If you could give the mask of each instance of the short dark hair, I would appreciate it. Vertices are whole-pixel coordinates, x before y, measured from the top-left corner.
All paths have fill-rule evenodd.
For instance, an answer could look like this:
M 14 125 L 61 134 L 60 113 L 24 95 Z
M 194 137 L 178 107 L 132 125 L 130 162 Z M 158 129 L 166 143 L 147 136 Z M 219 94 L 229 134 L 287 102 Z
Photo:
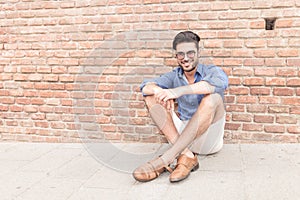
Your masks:
M 191 31 L 183 31 L 185 32 L 181 32 L 176 35 L 173 41 L 173 49 L 176 50 L 176 46 L 180 43 L 187 42 L 193 42 L 196 46 L 197 50 L 199 49 L 199 45 L 200 37 L 198 35 Z

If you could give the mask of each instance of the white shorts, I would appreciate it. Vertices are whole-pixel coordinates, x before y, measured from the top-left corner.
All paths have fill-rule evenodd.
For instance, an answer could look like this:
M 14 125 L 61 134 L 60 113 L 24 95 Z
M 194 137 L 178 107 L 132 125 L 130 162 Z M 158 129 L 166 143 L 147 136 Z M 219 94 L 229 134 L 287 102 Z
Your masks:
M 206 155 L 215 153 L 219 151 L 220 151 L 223 146 L 224 127 L 225 123 L 225 113 L 224 116 L 216 122 L 210 125 L 206 132 L 201 135 L 193 141 L 189 148 L 192 152 L 197 153 L 201 155 Z M 178 132 L 179 132 L 180 135 L 188 123 L 190 121 L 183 121 L 179 119 L 179 118 L 173 110 L 172 115 L 173 121 Z

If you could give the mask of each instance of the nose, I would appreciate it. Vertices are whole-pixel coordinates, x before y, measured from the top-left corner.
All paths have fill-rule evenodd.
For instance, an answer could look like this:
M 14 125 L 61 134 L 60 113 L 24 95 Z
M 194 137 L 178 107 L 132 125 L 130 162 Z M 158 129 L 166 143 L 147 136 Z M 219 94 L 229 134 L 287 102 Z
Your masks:
M 184 60 L 187 61 L 189 60 L 189 56 L 188 58 L 187 53 L 185 53 L 184 56 Z

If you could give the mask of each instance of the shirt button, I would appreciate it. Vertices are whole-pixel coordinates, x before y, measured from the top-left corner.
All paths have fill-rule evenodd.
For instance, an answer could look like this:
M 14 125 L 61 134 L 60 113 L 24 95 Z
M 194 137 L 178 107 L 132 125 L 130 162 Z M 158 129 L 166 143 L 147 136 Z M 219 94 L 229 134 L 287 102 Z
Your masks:
M 194 106 L 194 103 L 191 103 L 192 106 Z

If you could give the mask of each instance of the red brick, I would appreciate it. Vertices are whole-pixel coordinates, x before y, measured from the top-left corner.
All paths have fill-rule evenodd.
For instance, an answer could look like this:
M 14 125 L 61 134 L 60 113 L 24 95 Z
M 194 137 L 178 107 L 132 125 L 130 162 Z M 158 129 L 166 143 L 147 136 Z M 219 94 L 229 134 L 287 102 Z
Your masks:
M 283 87 L 285 88 L 274 88 L 273 90 L 273 94 L 277 96 L 292 96 L 294 93 L 294 89 L 290 88 L 289 88 Z
M 236 130 L 240 129 L 241 125 L 240 123 L 226 123 L 225 126 L 225 130 Z
M 29 104 L 31 103 L 31 102 L 30 98 L 18 98 L 17 100 L 16 98 L 16 103 L 19 104 L 26 104 L 24 105 Z
M 18 126 L 18 122 L 16 121 L 14 121 L 6 120 L 6 125 L 9 126 Z
M 250 92 L 251 95 L 269 95 L 271 90 L 270 88 L 260 87 L 251 87 Z
M 232 94 L 238 94 L 236 95 L 241 94 L 249 94 L 249 88 L 245 87 L 235 87 L 233 86 L 229 88 L 229 93 Z
M 280 102 L 280 98 L 276 97 L 264 96 L 260 96 L 259 99 L 259 103 L 264 104 L 279 104 Z
M 290 126 L 289 125 L 288 130 L 289 133 L 298 134 L 300 133 L 300 127 L 298 126 Z
M 292 135 L 278 134 L 280 135 L 275 135 L 273 138 L 273 139 L 275 142 L 288 143 L 296 143 L 298 142 L 297 137 L 296 135 Z
M 23 106 L 11 105 L 9 108 L 10 111 L 13 112 L 22 112 L 23 110 Z M 2 109 L 0 105 L 0 111 L 8 111 L 8 106 L 4 107 L 5 108 L 7 108 L 3 110 L 3 107 L 2 106 Z
M 274 50 L 266 49 L 258 49 L 260 50 L 255 50 L 254 52 L 254 56 L 259 58 L 262 57 L 264 58 L 269 57 L 273 57 L 275 56 L 275 52 Z
M 264 131 L 268 133 L 284 133 L 285 131 L 285 127 L 280 125 L 265 125 L 264 127 Z
M 252 136 L 252 140 L 261 141 L 270 141 L 272 138 L 272 134 L 264 133 L 253 133 Z
M 228 103 L 233 103 L 235 100 L 235 96 L 225 96 L 224 99 L 225 97 L 225 102 Z
M 243 105 L 226 105 L 226 111 L 229 112 L 244 112 L 245 110 L 245 106 Z
M 35 73 L 36 71 L 36 67 L 32 66 L 25 66 L 21 68 L 21 72 L 24 73 Z
M 290 113 L 293 114 L 300 114 L 300 107 L 298 106 L 294 107 L 291 107 L 290 109 Z
M 11 89 L 10 92 L 10 96 L 13 96 L 20 97 L 24 96 L 24 94 L 23 90 L 18 89 L 20 90 Z
M 262 39 L 250 39 L 245 41 L 245 46 L 248 47 L 252 48 L 265 47 L 266 43 L 266 41 Z
M 253 69 L 251 68 L 246 68 L 242 67 L 244 68 L 234 68 L 232 72 L 234 74 L 232 75 L 239 76 L 249 76 L 253 75 Z
M 286 84 L 286 79 L 284 78 L 276 78 L 266 77 L 266 85 L 275 86 L 285 86 Z
M 300 97 L 293 97 L 295 98 L 290 97 L 292 98 L 282 98 L 282 99 L 281 103 L 285 105 L 294 105 L 295 106 L 300 105 Z
M 243 126 L 242 130 L 245 131 L 262 131 L 263 129 L 263 125 L 259 124 L 255 124 L 251 123 L 251 124 L 244 123 Z
M 249 104 L 253 103 L 252 104 L 257 102 L 257 97 L 253 96 L 237 96 L 236 99 L 237 99 L 236 102 L 239 103 L 246 103 L 244 104 L 251 103 Z
M 8 106 L 6 106 L 0 105 L 0 111 L 8 111 Z M 15 110 L 13 106 L 13 109 L 10 110 L 13 112 L 15 112 L 14 110 Z M 22 111 L 17 109 L 16 113 L 17 112 Z
M 254 21 L 250 22 L 250 28 L 253 29 L 263 29 L 265 26 L 265 22 L 261 20 L 259 21 Z
M 300 45 L 300 39 L 296 38 L 290 38 L 289 41 L 288 45 L 292 47 L 299 47 Z
M 44 120 L 45 118 L 45 114 L 43 113 L 36 113 L 31 115 L 31 119 L 36 120 Z
M 274 76 L 275 74 L 275 69 L 273 68 L 257 68 L 254 70 L 254 74 L 257 76 Z
M 289 77 L 292 76 L 297 76 L 297 68 L 286 68 L 282 69 L 277 69 L 277 71 L 276 75 L 279 76 L 285 76 Z
M 226 50 L 213 50 L 212 52 L 214 57 L 230 57 L 231 56 L 231 52 Z
M 112 125 L 101 125 L 101 130 L 104 132 L 115 132 L 116 131 L 116 127 Z
M 49 85 L 50 86 L 48 83 L 35 83 L 35 89 L 40 90 L 44 90 L 49 89 Z
M 27 90 L 29 91 L 24 91 L 24 96 L 27 97 L 34 97 L 38 96 L 38 91 L 33 91 Z
M 297 57 L 299 54 L 299 50 L 297 49 L 281 49 L 283 50 L 279 50 L 277 54 L 279 57 Z
M 35 122 L 35 126 L 37 127 L 48 128 L 49 126 L 48 122 L 45 122 L 41 121 L 39 122 Z
M 258 104 L 253 104 L 255 105 L 247 105 L 247 112 L 254 113 L 265 113 L 266 111 L 267 106 Z
M 32 81 L 41 81 L 43 77 L 42 76 L 41 74 L 29 74 L 28 77 L 29 80 Z
M 24 107 L 24 111 L 28 113 L 36 113 L 38 111 L 38 107 L 37 106 L 27 105 L 25 106 Z
M 204 41 L 204 47 L 207 48 L 221 48 L 222 44 L 222 41 L 218 40 L 206 40 L 208 41 Z
M 287 86 L 292 86 L 297 87 L 295 86 L 300 86 L 300 78 L 288 78 L 287 81 Z
M 289 19 L 278 19 L 277 21 L 276 19 L 275 27 L 278 28 L 288 28 L 292 26 L 293 20 Z
M 225 20 L 228 19 L 237 19 L 238 18 L 237 13 L 233 12 L 221 12 L 219 16 L 219 19 Z
M 268 112 L 271 113 L 288 113 L 289 111 L 289 107 L 285 106 L 269 106 Z
M 237 31 L 229 30 L 220 30 L 222 31 L 218 31 L 217 36 L 217 37 L 221 39 L 222 38 L 237 38 Z
M 273 116 L 261 115 L 254 115 L 254 122 L 261 123 L 272 123 L 274 122 L 274 118 Z
M 244 78 L 243 84 L 246 85 L 252 86 L 253 85 L 263 85 L 264 83 L 264 79 L 262 78 L 258 78 L 252 77 L 250 78 Z
M 283 124 L 296 124 L 297 122 L 297 118 L 290 116 L 277 116 L 276 119 L 276 123 Z
M 221 2 L 217 2 L 213 4 L 211 4 L 211 10 L 215 11 L 218 10 L 225 10 L 229 9 L 229 4 L 227 3 Z
M 261 58 L 257 59 L 254 58 L 250 59 L 245 59 L 244 62 L 244 66 L 263 66 L 264 64 L 264 59 L 259 59 Z
M 50 125 L 51 128 L 56 129 L 64 129 L 65 128 L 65 124 L 61 122 L 51 122 Z
M 1 97 L 0 99 L 0 103 L 5 104 L 14 104 L 15 102 L 15 98 L 7 97 Z
M 44 81 L 55 82 L 59 81 L 58 80 L 58 75 L 46 74 L 48 75 L 44 75 L 43 78 Z
M 298 58 L 288 58 L 287 61 L 287 66 L 293 66 L 298 67 L 300 64 L 300 59 Z
M 250 114 L 233 114 L 232 116 L 232 120 L 235 121 L 239 121 L 248 122 L 252 121 L 252 115 Z
M 200 12 L 198 16 L 199 20 L 214 20 L 215 18 L 215 21 L 218 17 L 212 12 Z

